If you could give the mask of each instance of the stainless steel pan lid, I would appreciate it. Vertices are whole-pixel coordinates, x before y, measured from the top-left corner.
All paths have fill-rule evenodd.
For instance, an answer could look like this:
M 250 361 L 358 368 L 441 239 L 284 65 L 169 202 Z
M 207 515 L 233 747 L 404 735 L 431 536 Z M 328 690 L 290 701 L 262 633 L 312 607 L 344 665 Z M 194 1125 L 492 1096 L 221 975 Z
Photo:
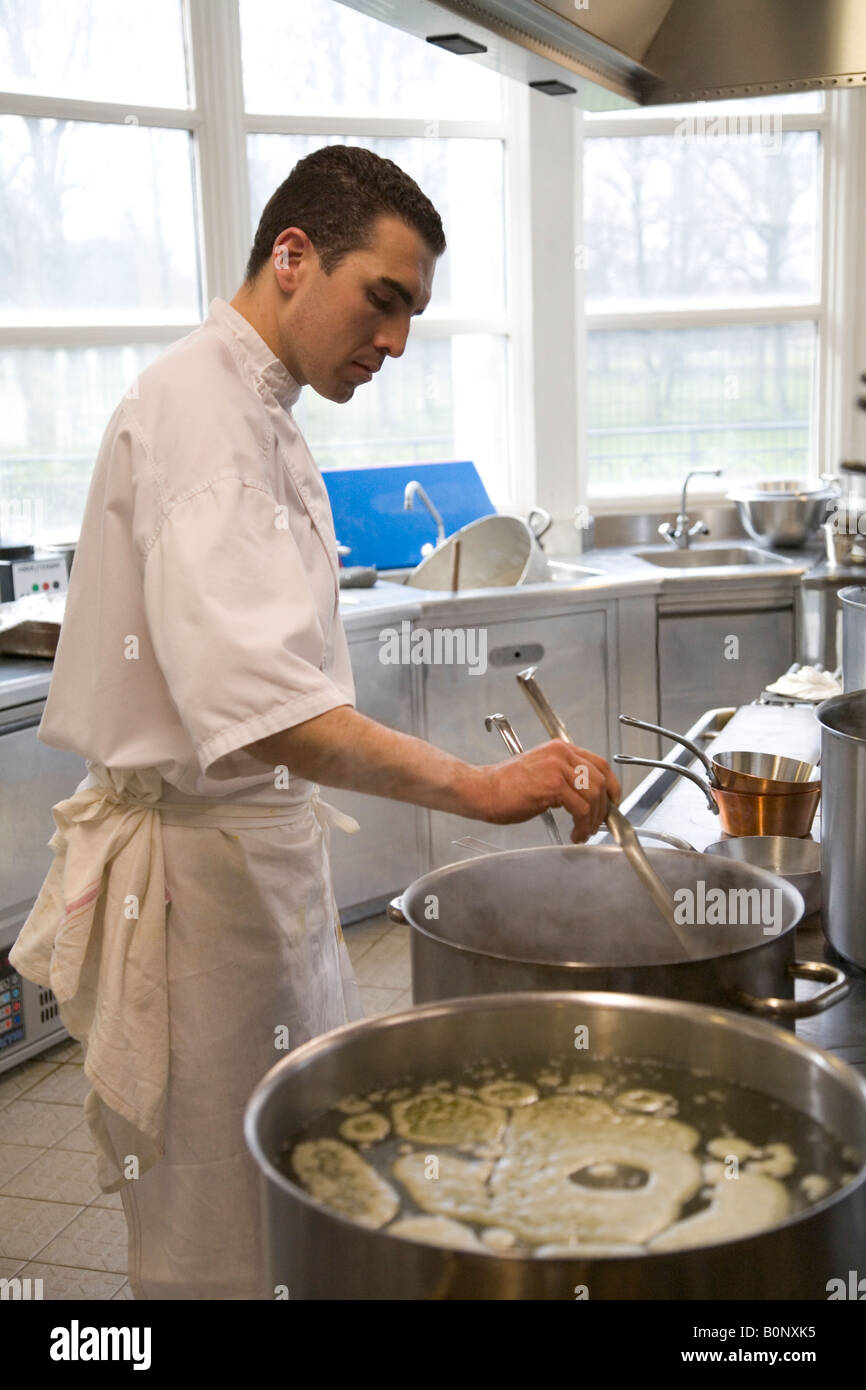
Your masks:
M 568 846 L 524 849 L 461 862 L 421 877 L 401 897 L 402 911 L 416 930 L 469 954 L 536 964 L 635 966 L 707 960 L 748 950 L 790 931 L 803 916 L 802 895 L 782 879 L 752 865 L 721 861 L 718 857 L 675 850 L 646 849 L 674 896 L 686 931 L 695 938 L 695 952 L 688 957 L 661 920 L 651 910 L 646 893 L 623 856 L 612 846 Z M 712 890 L 721 890 L 725 900 L 709 896 Z

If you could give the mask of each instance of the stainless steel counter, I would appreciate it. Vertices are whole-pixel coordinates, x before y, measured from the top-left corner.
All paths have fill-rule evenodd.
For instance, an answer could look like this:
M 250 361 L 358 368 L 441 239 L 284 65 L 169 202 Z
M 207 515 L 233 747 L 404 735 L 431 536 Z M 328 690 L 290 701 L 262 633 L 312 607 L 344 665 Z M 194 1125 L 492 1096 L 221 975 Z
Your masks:
M 703 569 L 662 569 L 639 558 L 631 546 L 548 556 L 553 561 L 599 570 L 600 574 L 560 578 L 555 581 L 509 588 L 468 590 L 456 594 L 407 587 L 385 572 L 373 588 L 341 590 L 340 611 L 347 634 L 403 619 L 450 617 L 459 611 L 464 621 L 479 621 L 506 611 L 509 616 L 543 610 L 550 612 L 619 597 L 660 596 L 662 601 L 699 605 L 709 592 L 723 590 L 728 600 L 752 601 L 758 591 L 768 601 L 788 594 L 799 584 L 800 576 L 819 558 L 811 551 L 778 551 L 780 563 Z M 52 665 L 51 661 L 0 655 L 0 709 L 47 697 Z
M 0 658 L 0 710 L 47 698 L 53 665 L 51 660 L 3 655 Z
M 402 581 L 408 571 L 385 571 L 372 592 L 386 585 L 413 597 L 427 615 L 446 608 L 453 613 L 455 604 L 473 607 L 495 606 L 506 596 L 511 606 L 543 602 L 555 605 L 571 603 L 585 594 L 589 599 L 645 594 L 667 595 L 704 594 L 711 588 L 724 588 L 726 593 L 750 590 L 759 584 L 764 591 L 773 586 L 788 594 L 799 583 L 801 576 L 819 558 L 813 550 L 782 550 L 771 553 L 763 563 L 686 568 L 661 566 L 640 557 L 638 550 L 657 551 L 663 559 L 667 553 L 662 545 L 598 548 L 580 553 L 551 553 L 547 557 L 555 566 L 580 566 L 601 573 L 569 577 L 565 570 L 550 581 L 500 589 L 461 590 L 458 594 L 405 587 Z M 717 547 L 713 541 L 693 547 L 706 553 Z M 722 541 L 719 546 L 727 549 L 731 541 Z M 751 546 L 751 542 L 741 540 L 738 544 Z

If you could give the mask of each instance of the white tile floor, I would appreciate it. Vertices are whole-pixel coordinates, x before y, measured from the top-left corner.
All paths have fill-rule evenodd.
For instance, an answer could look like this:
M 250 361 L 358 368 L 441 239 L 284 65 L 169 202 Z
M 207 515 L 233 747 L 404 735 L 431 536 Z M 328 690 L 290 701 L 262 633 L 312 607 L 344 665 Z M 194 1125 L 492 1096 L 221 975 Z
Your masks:
M 97 1183 L 93 1145 L 81 1108 L 89 1087 L 83 1073 L 81 1048 L 75 1041 L 68 1040 L 0 1077 L 0 1278 L 42 1279 L 43 1299 L 123 1300 L 132 1298 L 127 1281 L 127 1232 L 119 1195 L 102 1193 Z M 367 1016 L 397 1011 L 411 1004 L 408 928 L 394 924 L 383 915 L 343 929 Z

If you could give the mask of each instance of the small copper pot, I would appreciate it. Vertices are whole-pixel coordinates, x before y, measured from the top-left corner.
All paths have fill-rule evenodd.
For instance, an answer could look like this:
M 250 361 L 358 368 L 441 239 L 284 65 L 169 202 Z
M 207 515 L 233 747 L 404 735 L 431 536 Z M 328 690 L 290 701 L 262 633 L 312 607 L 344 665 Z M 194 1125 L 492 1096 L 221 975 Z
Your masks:
M 766 792 L 752 793 L 719 788 L 712 790 L 711 794 L 716 802 L 723 830 L 730 836 L 786 836 L 800 838 L 810 833 L 820 798 L 820 783 L 808 783 L 802 791 L 778 793 Z
M 782 782 L 783 791 L 743 791 L 711 786 L 707 780 L 692 770 L 672 763 L 616 753 L 612 761 L 665 769 L 692 780 L 704 793 L 709 809 L 719 815 L 723 831 L 732 836 L 778 835 L 800 838 L 810 833 L 820 798 L 821 784 L 815 781 L 803 783 L 801 788 L 792 791 Z
M 711 757 L 686 736 L 656 725 L 622 714 L 618 717 L 620 723 L 660 735 L 686 747 L 703 764 L 711 788 L 754 793 L 770 793 L 776 795 L 801 792 L 805 786 L 813 787 L 818 785 L 817 771 L 813 764 L 779 754 L 747 750 L 724 750 Z

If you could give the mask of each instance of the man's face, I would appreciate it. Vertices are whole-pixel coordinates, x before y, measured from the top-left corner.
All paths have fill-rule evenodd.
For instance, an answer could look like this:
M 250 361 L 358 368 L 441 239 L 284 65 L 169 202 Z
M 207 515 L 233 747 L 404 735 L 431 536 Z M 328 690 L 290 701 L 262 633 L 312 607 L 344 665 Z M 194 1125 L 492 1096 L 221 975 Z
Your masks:
M 436 258 L 417 231 L 393 215 L 381 215 L 373 225 L 369 248 L 348 253 L 330 274 L 325 274 L 309 241 L 289 273 L 291 277 L 281 302 L 280 327 L 286 350 L 284 358 L 300 385 L 310 384 L 317 393 L 340 404 L 351 399 L 357 387 L 369 381 L 388 356 L 399 357 L 405 349 L 412 316 L 424 311 L 430 299 Z M 291 259 L 291 239 L 287 244 Z

